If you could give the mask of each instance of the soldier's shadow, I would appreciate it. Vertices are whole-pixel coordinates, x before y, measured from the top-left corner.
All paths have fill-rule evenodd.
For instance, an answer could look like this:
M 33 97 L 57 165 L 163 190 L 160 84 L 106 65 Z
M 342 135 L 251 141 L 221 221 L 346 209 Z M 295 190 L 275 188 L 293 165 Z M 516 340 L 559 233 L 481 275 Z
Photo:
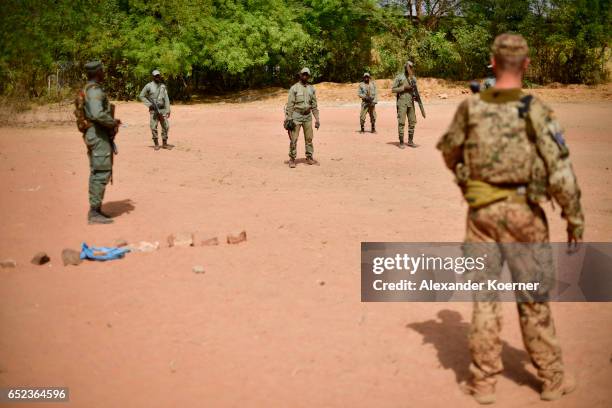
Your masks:
M 386 142 L 387 145 L 393 146 L 399 148 L 400 144 L 397 140 L 396 142 Z M 420 145 L 416 143 L 414 147 L 411 148 L 416 148 L 420 147 Z M 411 147 L 410 147 L 406 145 L 406 149 L 410 149 Z
M 438 313 L 438 319 L 433 319 L 421 322 L 407 324 L 407 327 L 423 335 L 423 344 L 431 344 L 435 347 L 440 364 L 445 369 L 450 369 L 454 371 L 458 383 L 469 379 L 469 368 L 470 360 L 468 340 L 469 323 L 462 320 L 461 314 L 451 310 L 443 310 Z M 538 379 L 525 368 L 530 362 L 529 356 L 524 350 L 515 348 L 502 340 L 502 359 L 504 367 L 502 375 L 520 385 L 524 384 L 537 391 L 540 383 Z
M 130 199 L 124 199 L 126 200 L 112 201 L 104 203 L 102 207 L 102 211 L 109 215 L 112 218 L 118 217 L 124 214 L 129 213 L 135 209 L 134 202 Z
M 307 164 L 307 159 L 305 158 L 297 158 L 295 161 L 296 164 Z M 320 162 L 318 160 L 314 160 L 314 164 L 311 166 L 320 166 Z M 290 160 L 286 160 L 285 159 L 284 164 L 288 164 Z

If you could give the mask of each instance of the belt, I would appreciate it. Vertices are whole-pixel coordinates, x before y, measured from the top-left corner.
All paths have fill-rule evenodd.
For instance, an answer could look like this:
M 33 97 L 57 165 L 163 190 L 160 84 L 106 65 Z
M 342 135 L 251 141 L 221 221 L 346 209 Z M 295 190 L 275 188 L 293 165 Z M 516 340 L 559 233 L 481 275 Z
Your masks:
M 526 190 L 526 185 L 518 185 L 509 187 L 490 184 L 484 181 L 468 179 L 465 185 L 464 192 L 464 196 L 470 208 L 480 208 L 495 202 L 503 200 L 507 200 L 511 202 L 526 203 L 527 201 Z

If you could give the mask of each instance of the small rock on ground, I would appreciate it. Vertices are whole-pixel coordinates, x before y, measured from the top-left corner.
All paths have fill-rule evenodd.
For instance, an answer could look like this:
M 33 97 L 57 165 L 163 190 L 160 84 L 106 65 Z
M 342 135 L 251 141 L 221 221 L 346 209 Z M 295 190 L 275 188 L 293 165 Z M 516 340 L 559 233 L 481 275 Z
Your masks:
M 152 252 L 158 250 L 160 245 L 157 241 L 153 243 L 145 241 L 141 241 L 138 245 L 137 247 L 131 248 L 132 249 L 136 252 Z
M 34 255 L 34 256 L 31 261 L 32 264 L 38 265 L 42 265 L 50 261 L 50 257 L 44 252 L 39 252 Z
M 15 268 L 17 265 L 16 261 L 12 259 L 7 259 L 0 261 L 0 267 L 5 268 Z
M 167 240 L 169 247 L 181 247 L 194 246 L 194 238 L 192 233 L 176 233 L 168 236 Z
M 197 274 L 201 274 L 205 273 L 205 271 L 204 267 L 200 265 L 197 265 L 192 268 L 193 272 Z
M 80 257 L 80 253 L 78 251 L 71 249 L 64 249 L 61 254 L 63 263 L 64 266 L 71 265 L 79 265 L 82 261 Z
M 124 239 L 119 238 L 114 241 L 114 246 L 117 247 L 123 247 L 128 246 L 128 242 Z
M 227 243 L 230 244 L 237 244 L 247 240 L 247 236 L 246 231 L 243 230 L 240 234 L 236 235 L 231 235 L 231 234 L 227 236 Z

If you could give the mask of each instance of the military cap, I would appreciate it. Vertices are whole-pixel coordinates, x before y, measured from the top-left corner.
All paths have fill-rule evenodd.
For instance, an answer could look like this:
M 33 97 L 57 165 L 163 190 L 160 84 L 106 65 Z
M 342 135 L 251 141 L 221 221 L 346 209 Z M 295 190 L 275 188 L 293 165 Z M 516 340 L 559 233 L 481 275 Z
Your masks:
M 495 57 L 519 59 L 523 59 L 527 57 L 528 53 L 528 46 L 526 41 L 522 35 L 518 34 L 504 33 L 496 37 L 492 46 L 491 52 Z
M 366 72 L 363 74 L 363 77 L 371 77 L 370 73 Z
M 151 76 L 154 76 L 161 75 L 160 71 L 156 69 L 154 70 L 153 70 L 151 74 L 153 75 Z
M 99 61 L 90 61 L 84 65 L 85 70 L 89 73 L 93 73 L 103 68 L 103 66 L 101 62 Z
M 309 69 L 310 68 L 304 67 L 300 72 L 300 74 L 305 74 L 303 73 L 310 75 L 311 75 L 311 73 Z

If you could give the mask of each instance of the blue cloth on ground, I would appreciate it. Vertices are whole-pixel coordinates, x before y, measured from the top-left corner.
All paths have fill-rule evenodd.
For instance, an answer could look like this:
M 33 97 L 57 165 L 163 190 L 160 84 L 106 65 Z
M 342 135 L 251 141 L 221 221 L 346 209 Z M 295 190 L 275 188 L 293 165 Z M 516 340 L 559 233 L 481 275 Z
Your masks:
M 80 259 L 88 259 L 102 261 L 112 260 L 119 259 L 124 257 L 125 253 L 129 252 L 129 249 L 125 248 L 111 247 L 89 247 L 86 243 L 82 243 L 82 249 L 80 255 Z

